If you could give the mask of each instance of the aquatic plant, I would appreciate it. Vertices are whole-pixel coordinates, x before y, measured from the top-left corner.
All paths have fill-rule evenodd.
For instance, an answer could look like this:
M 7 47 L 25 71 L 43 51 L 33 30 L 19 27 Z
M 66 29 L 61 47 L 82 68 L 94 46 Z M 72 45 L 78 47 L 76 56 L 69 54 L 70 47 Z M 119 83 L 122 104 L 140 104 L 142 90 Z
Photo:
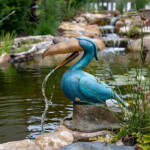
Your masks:
M 124 95 L 126 93 L 127 97 L 125 98 L 129 105 L 129 111 L 127 110 L 123 110 L 121 107 L 123 113 L 124 121 L 118 120 L 118 122 L 121 126 L 121 130 L 120 131 L 116 136 L 112 137 L 109 141 L 106 139 L 109 143 L 114 143 L 121 139 L 122 139 L 123 142 L 127 141 L 131 144 L 129 145 L 133 145 L 137 144 L 137 146 L 142 148 L 145 150 L 149 150 L 150 148 L 150 135 L 149 137 L 150 129 L 150 85 L 149 70 L 147 65 L 145 64 L 143 56 L 144 47 L 143 42 L 144 33 L 143 32 L 141 28 L 141 35 L 140 33 L 141 41 L 141 49 L 138 56 L 137 56 L 132 47 L 131 58 L 131 62 L 133 66 L 134 64 L 134 68 L 130 68 L 126 65 L 126 61 L 124 62 L 120 60 L 120 64 L 123 65 L 126 71 L 126 74 L 120 75 L 114 75 L 109 65 L 105 59 L 101 57 L 101 59 L 105 62 L 107 70 L 107 74 L 109 73 L 113 81 L 113 84 L 120 94 L 120 96 L 122 95 L 121 88 L 123 88 Z M 121 84 L 123 87 L 119 88 Z M 130 35 L 129 37 L 128 36 L 130 42 Z M 118 62 L 119 60 L 121 58 L 118 58 Z M 103 78 L 105 79 L 105 75 Z
M 126 121 L 122 123 L 122 128 L 126 134 L 126 136 L 122 135 L 122 137 L 129 136 L 137 142 L 138 146 L 144 149 L 144 150 L 148 150 L 150 147 L 150 140 L 149 136 L 150 128 L 150 84 L 149 71 L 143 61 L 143 51 L 144 49 L 143 40 L 144 35 L 141 29 L 141 49 L 138 58 L 136 57 L 132 47 L 132 62 L 135 66 L 135 69 L 133 69 L 129 71 L 127 67 L 126 67 L 129 74 L 126 75 L 127 78 L 125 80 L 128 85 L 125 88 L 126 93 L 129 95 L 128 99 L 130 114 L 129 112 L 126 116 Z M 119 131 L 122 132 L 122 130 Z M 134 142 L 133 145 L 135 144 Z

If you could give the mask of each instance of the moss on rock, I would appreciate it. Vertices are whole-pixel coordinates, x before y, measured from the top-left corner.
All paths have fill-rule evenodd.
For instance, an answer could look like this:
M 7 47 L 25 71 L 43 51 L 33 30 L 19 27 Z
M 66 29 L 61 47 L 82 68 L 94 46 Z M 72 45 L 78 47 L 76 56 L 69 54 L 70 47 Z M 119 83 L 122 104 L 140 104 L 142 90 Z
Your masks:
M 137 26 L 132 26 L 128 32 L 127 33 L 128 37 L 139 37 L 140 33 L 140 28 Z

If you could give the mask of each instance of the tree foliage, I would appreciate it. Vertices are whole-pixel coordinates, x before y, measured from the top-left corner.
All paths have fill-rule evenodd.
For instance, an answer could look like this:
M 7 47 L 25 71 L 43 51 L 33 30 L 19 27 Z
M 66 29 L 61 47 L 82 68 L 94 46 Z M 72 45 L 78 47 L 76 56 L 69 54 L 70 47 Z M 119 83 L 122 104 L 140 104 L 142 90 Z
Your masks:
M 144 9 L 147 4 L 150 3 L 150 0 L 135 0 L 136 8 L 137 10 Z
M 0 24 L 0 29 L 3 30 L 8 31 L 12 31 L 14 30 L 18 32 L 23 31 L 24 31 L 26 27 L 26 23 L 27 25 L 29 18 L 28 20 L 30 5 L 32 1 L 33 0 L 0 0 L 0 20 L 4 17 L 6 16 L 13 11 L 15 11 L 15 13 L 8 18 L 2 22 Z

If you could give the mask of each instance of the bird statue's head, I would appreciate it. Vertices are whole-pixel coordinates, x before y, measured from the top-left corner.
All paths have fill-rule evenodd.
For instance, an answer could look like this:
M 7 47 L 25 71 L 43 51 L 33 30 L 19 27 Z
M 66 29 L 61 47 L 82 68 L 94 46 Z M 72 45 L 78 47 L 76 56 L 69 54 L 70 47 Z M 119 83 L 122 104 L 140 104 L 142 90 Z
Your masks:
M 79 55 L 79 51 L 84 51 L 93 54 L 93 58 L 94 56 L 97 61 L 98 61 L 97 52 L 98 47 L 100 50 L 99 40 L 97 39 L 92 39 L 85 37 L 76 37 L 78 38 L 73 38 L 69 40 L 67 40 L 63 42 L 57 43 L 59 44 L 51 45 L 47 50 L 46 49 L 42 55 L 42 59 L 43 58 L 49 55 L 61 54 L 68 53 L 73 53 L 67 57 L 64 61 L 55 68 L 55 70 L 58 69 L 63 66 L 67 64 L 73 60 Z

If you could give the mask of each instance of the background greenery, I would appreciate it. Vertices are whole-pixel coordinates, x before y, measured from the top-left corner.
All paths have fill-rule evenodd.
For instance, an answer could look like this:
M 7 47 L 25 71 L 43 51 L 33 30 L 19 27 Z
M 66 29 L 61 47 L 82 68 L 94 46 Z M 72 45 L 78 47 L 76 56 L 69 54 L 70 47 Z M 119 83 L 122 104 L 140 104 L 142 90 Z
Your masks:
M 15 13 L 10 17 L 2 22 L 0 22 L 0 30 L 11 31 L 15 30 L 18 33 L 22 31 L 25 31 L 26 27 L 26 25 L 29 21 L 28 15 L 29 13 L 30 5 L 32 0 L 0 0 L 0 20 L 4 17 L 11 13 L 13 11 L 15 11 Z
M 39 34 L 43 35 L 44 34 L 57 34 L 57 29 L 61 21 L 65 21 L 70 20 L 76 15 L 82 11 L 91 11 L 95 10 L 95 5 L 99 11 L 106 9 L 107 9 L 107 6 L 100 6 L 100 2 L 104 1 L 102 0 L 39 0 L 38 3 L 38 7 L 37 11 L 38 13 L 38 17 L 36 22 L 33 22 L 29 21 L 29 17 L 31 12 L 30 7 L 30 6 L 33 1 L 34 0 L 0 0 L 0 33 L 3 29 L 6 32 L 10 32 L 15 31 L 19 34 L 20 33 L 36 35 Z M 143 9 L 150 1 L 150 0 L 134 0 L 132 4 L 136 10 Z M 116 0 L 116 9 L 123 13 L 123 9 L 126 4 L 127 4 L 128 0 Z M 15 10 L 15 13 L 6 19 L 2 21 L 1 20 L 8 15 Z
M 25 32 L 28 34 L 56 34 L 57 32 L 57 28 L 59 24 L 62 20 L 69 20 L 73 18 L 84 4 L 85 0 L 42 0 L 38 2 L 38 7 L 39 5 L 38 11 L 38 15 L 37 22 L 31 22 L 29 21 L 30 7 L 32 0 L 0 0 L 0 19 L 1 20 L 8 15 L 13 11 L 15 11 L 15 13 L 3 21 L 1 22 L 0 20 L 0 30 L 2 31 L 3 30 L 9 32 L 15 31 L 18 33 Z

